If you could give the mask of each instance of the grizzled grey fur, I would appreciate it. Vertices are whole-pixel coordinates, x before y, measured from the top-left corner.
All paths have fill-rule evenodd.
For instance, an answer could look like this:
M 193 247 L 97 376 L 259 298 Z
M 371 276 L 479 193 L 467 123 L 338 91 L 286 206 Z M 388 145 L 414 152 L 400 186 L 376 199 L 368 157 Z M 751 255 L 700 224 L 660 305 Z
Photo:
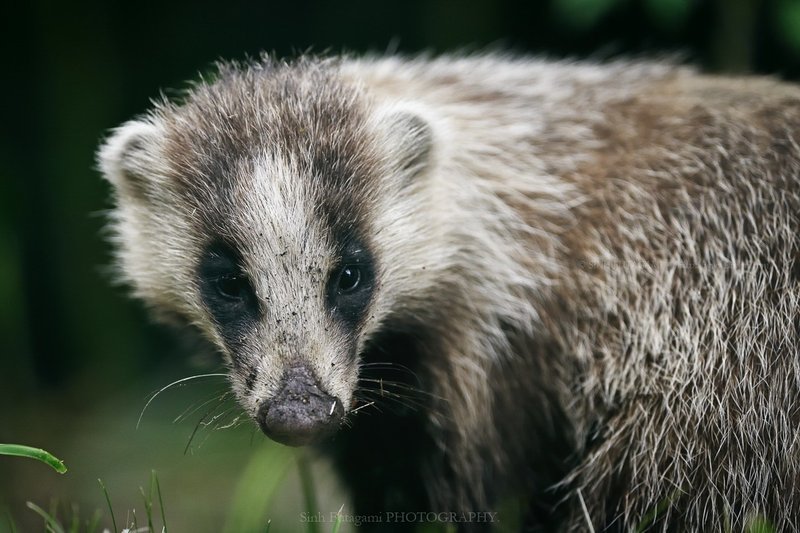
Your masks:
M 294 445 L 319 438 L 352 489 L 356 511 L 494 511 L 511 497 L 523 502 L 528 531 L 627 531 L 638 528 L 657 507 L 656 531 L 740 531 L 753 516 L 765 516 L 780 532 L 800 529 L 800 89 L 769 79 L 704 76 L 687 68 L 651 62 L 569 63 L 485 55 L 408 60 L 395 57 L 275 60 L 223 65 L 214 80 L 193 85 L 179 102 L 160 101 L 149 113 L 114 130 L 99 152 L 100 167 L 115 191 L 111 219 L 120 275 L 160 317 L 178 317 L 198 328 L 224 355 L 239 404 L 269 432 Z

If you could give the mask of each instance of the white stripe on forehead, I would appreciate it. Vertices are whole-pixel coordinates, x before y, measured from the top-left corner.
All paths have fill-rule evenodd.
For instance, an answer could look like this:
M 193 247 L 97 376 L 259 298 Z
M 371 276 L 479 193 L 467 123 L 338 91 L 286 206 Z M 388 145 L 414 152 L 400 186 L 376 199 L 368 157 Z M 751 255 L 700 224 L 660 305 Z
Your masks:
M 261 304 L 260 317 L 245 334 L 244 348 L 236 354 L 244 364 L 245 371 L 234 380 L 240 399 L 251 414 L 255 413 L 260 401 L 273 395 L 279 386 L 287 368 L 301 364 L 307 366 L 320 381 L 322 387 L 344 402 L 351 402 L 352 389 L 348 384 L 356 378 L 343 372 L 355 372 L 355 367 L 345 365 L 351 352 L 347 333 L 334 323 L 326 304 L 327 281 L 338 259 L 331 233 L 315 210 L 315 194 L 312 177 L 301 174 L 300 167 L 289 157 L 270 153 L 241 164 L 230 181 L 229 206 L 224 206 L 228 215 L 226 237 L 234 245 Z M 252 391 L 247 392 L 241 386 L 249 371 L 255 371 L 256 378 Z
M 310 189 L 310 176 L 302 175 L 296 163 L 290 158 L 283 158 L 278 153 L 260 157 L 250 164 L 240 169 L 232 195 L 235 206 L 231 231 L 237 243 L 245 248 L 241 252 L 245 268 L 253 279 L 254 286 L 260 298 L 269 297 L 275 304 L 285 307 L 312 298 L 320 304 L 328 274 L 333 267 L 336 259 L 330 233 L 322 224 L 319 216 L 315 216 L 315 196 Z

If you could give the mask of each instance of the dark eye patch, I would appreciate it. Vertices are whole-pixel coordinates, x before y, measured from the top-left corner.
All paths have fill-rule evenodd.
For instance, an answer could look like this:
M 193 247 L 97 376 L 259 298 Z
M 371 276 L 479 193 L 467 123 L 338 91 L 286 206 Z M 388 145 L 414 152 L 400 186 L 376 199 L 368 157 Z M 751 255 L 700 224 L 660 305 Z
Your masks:
M 241 258 L 234 248 L 223 243 L 215 242 L 208 246 L 199 261 L 198 273 L 201 296 L 204 304 L 212 315 L 224 339 L 230 344 L 235 345 L 241 342 L 243 335 L 257 319 L 259 314 L 259 305 L 252 285 L 242 266 Z
M 372 296 L 375 282 L 375 267 L 372 255 L 366 246 L 357 238 L 350 237 L 344 239 L 339 261 L 329 275 L 327 294 L 327 304 L 333 315 L 348 327 L 355 328 L 363 318 Z

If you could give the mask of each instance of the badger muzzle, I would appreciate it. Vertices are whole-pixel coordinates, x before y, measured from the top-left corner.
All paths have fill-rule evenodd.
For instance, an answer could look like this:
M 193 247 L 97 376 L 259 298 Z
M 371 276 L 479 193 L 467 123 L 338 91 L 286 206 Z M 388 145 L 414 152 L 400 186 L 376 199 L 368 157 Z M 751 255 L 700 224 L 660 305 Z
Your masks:
M 272 398 L 262 402 L 257 415 L 257 421 L 262 431 L 269 437 L 277 442 L 291 446 L 301 446 L 318 441 L 334 432 L 341 424 L 344 413 L 343 405 L 339 400 L 323 391 L 314 375 L 306 366 L 289 368 L 286 372 L 280 389 Z

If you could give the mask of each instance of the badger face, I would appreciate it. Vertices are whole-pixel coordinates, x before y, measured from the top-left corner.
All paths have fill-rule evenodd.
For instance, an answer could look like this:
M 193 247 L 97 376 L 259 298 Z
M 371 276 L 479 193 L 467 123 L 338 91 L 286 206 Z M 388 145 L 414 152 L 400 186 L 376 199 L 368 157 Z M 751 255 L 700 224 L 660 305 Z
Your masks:
M 262 66 L 254 69 L 224 69 L 215 83 L 195 87 L 181 105 L 162 104 L 144 118 L 126 124 L 114 132 L 99 153 L 100 168 L 114 187 L 115 205 L 110 218 L 121 276 L 161 316 L 178 316 L 198 327 L 219 348 L 229 365 L 232 387 L 239 401 L 268 437 L 291 446 L 313 442 L 336 430 L 354 405 L 361 349 L 389 313 L 397 295 L 385 289 L 402 270 L 376 235 L 376 227 L 393 223 L 384 215 L 405 202 L 404 175 L 418 172 L 430 138 L 423 123 L 404 112 L 376 111 L 358 89 L 344 85 L 327 66 Z
M 377 267 L 370 249 L 354 227 L 345 232 L 338 231 L 313 218 L 314 205 L 307 205 L 307 191 L 273 186 L 283 178 L 295 176 L 295 172 L 260 163 L 248 171 L 248 195 L 236 201 L 238 206 L 249 205 L 247 210 L 229 213 L 226 218 L 237 231 L 206 241 L 196 261 L 196 277 L 201 304 L 224 352 L 230 356 L 232 383 L 240 400 L 268 436 L 287 444 L 304 444 L 335 430 L 352 403 L 358 368 L 357 346 L 366 326 L 365 320 L 377 285 Z

